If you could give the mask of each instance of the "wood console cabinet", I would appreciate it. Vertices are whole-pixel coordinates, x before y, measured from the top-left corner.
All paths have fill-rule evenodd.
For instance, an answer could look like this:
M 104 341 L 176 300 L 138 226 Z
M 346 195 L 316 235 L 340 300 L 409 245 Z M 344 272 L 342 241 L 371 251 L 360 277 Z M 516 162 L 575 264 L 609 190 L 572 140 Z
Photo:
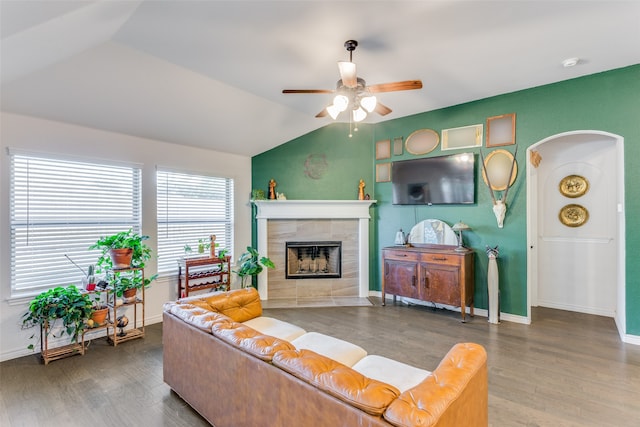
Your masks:
M 462 322 L 466 320 L 466 307 L 470 307 L 470 316 L 474 315 L 473 297 L 474 293 L 474 253 L 470 250 L 459 252 L 453 249 L 438 247 L 389 247 L 382 250 L 383 269 L 382 290 L 382 302 L 385 306 L 385 294 L 391 294 L 395 297 L 400 296 L 452 306 L 461 308 Z

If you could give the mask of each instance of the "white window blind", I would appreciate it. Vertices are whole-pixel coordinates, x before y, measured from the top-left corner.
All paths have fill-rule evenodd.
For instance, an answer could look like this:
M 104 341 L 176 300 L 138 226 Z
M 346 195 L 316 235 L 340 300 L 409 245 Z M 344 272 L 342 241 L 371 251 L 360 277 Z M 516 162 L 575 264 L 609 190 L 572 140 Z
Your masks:
M 11 153 L 10 212 L 11 259 L 10 263 L 12 297 L 27 296 L 55 286 L 64 286 L 81 283 L 83 275 L 67 258 L 65 254 L 86 271 L 87 266 L 96 262 L 100 252 L 87 250 L 100 236 L 107 235 L 132 228 L 139 233 L 141 228 L 141 171 L 139 167 L 109 165 L 49 158 Z
M 220 249 L 224 248 L 233 254 L 233 179 L 161 170 L 157 171 L 157 212 L 158 234 L 158 273 L 177 273 L 177 259 L 185 255 L 184 246 L 188 245 L 197 253 L 199 238 L 208 242 L 209 236 L 214 234 Z

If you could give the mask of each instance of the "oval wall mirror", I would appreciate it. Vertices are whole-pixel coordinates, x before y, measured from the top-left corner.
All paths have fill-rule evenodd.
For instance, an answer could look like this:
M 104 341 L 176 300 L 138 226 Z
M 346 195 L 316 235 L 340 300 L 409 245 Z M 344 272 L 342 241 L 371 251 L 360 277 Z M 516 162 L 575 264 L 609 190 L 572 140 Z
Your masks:
M 438 146 L 440 139 L 438 133 L 431 129 L 421 129 L 410 134 L 405 141 L 405 150 L 411 154 L 418 155 L 426 154 L 434 150 Z
M 482 176 L 484 181 L 488 186 L 490 181 L 492 190 L 500 191 L 507 189 L 507 183 L 510 187 L 514 182 L 517 175 L 517 162 L 514 161 L 514 157 L 512 153 L 503 149 L 498 149 L 491 152 L 484 160 L 484 167 L 482 170 Z M 511 175 L 509 180 L 509 173 L 511 170 Z M 487 179 L 487 174 L 490 176 Z
M 420 222 L 413 227 L 409 235 L 409 243 L 415 246 L 428 245 L 438 245 L 457 246 L 458 242 L 457 236 L 450 226 L 441 220 L 433 219 L 427 219 Z

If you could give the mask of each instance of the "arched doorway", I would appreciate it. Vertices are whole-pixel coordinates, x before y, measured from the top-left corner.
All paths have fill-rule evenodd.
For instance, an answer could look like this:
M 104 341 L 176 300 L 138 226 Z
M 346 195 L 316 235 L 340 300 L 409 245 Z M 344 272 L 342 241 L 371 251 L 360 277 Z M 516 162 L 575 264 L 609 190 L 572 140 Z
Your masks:
M 529 248 L 528 255 L 528 320 L 531 321 L 531 306 L 540 306 L 614 317 L 621 337 L 625 334 L 625 285 L 624 252 L 625 240 L 624 199 L 623 138 L 610 133 L 586 130 L 563 133 L 542 140 L 527 149 L 527 236 Z M 536 167 L 535 157 L 541 159 Z

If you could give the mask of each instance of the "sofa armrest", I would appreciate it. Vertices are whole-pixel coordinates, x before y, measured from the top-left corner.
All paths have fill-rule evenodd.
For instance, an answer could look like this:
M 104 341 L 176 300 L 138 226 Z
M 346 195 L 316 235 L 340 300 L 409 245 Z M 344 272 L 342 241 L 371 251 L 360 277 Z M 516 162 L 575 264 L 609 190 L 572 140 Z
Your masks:
M 486 361 L 487 357 L 486 352 L 481 345 L 470 343 L 462 343 L 456 345 L 448 352 L 435 371 L 420 384 L 404 392 L 394 401 L 390 404 L 384 413 L 384 418 L 392 424 L 399 427 L 412 426 L 449 426 L 486 427 L 488 423 L 488 382 Z
M 185 302 L 202 308 L 206 310 L 217 312 L 225 315 L 237 322 L 244 322 L 262 315 L 262 308 L 259 294 L 255 288 L 244 288 L 225 292 L 216 292 L 205 294 L 200 297 L 189 297 L 184 299 L 178 300 L 178 303 Z
M 173 302 L 164 304 L 164 311 L 172 314 L 186 322 L 202 330 L 210 333 L 214 324 L 221 323 L 230 323 L 234 321 L 223 314 L 206 309 L 190 303 L 180 303 Z

